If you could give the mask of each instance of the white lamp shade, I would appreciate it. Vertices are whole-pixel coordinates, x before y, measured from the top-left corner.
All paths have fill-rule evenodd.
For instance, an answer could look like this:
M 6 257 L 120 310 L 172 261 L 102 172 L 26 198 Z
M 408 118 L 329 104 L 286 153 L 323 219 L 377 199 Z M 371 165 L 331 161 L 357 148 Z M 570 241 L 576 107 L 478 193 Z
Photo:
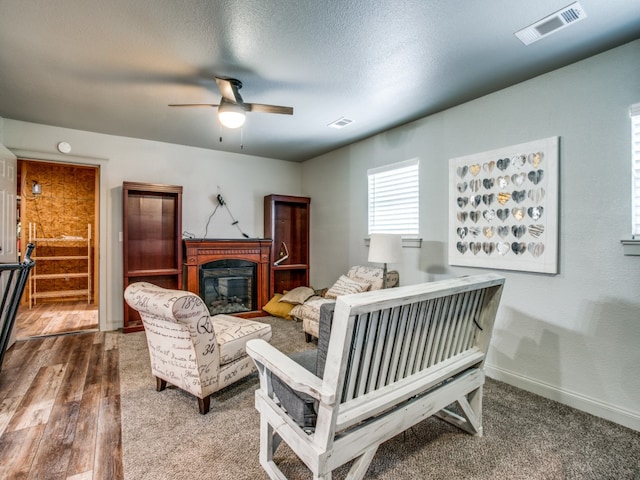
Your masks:
M 218 108 L 218 118 L 222 125 L 228 128 L 240 128 L 245 122 L 245 111 L 240 105 L 229 102 L 222 101 Z
M 402 244 L 401 236 L 393 234 L 371 234 L 370 239 L 368 261 L 374 263 L 397 263 L 401 262 Z

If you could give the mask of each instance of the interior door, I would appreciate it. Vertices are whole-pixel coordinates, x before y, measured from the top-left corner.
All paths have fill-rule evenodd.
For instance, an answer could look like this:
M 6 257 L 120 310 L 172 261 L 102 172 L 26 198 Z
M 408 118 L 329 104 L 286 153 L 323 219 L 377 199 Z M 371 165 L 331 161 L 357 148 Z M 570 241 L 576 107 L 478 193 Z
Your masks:
M 17 167 L 17 158 L 13 153 L 0 144 L 0 263 L 13 263 L 17 262 L 17 241 L 16 237 L 17 225 L 16 220 L 17 210 L 17 181 L 16 177 Z M 9 337 L 8 348 L 15 342 L 15 326 Z M 0 292 L 4 292 L 6 287 L 4 275 L 0 280 Z
M 17 159 L 15 155 L 0 144 L 0 263 L 15 263 L 18 259 L 17 252 L 16 223 L 17 203 L 16 199 L 17 185 L 16 175 L 17 169 Z

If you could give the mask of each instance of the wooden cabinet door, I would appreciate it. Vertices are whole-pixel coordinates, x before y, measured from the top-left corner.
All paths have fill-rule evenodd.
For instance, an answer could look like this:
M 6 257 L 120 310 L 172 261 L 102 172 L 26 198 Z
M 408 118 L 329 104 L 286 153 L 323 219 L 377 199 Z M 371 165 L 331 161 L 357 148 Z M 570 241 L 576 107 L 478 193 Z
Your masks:
M 182 233 L 182 186 L 123 182 L 123 269 L 124 275 L 123 288 L 134 282 L 145 281 L 165 288 L 182 289 L 182 265 L 183 261 L 181 231 Z M 124 332 L 143 330 L 143 326 L 138 313 L 124 303 Z

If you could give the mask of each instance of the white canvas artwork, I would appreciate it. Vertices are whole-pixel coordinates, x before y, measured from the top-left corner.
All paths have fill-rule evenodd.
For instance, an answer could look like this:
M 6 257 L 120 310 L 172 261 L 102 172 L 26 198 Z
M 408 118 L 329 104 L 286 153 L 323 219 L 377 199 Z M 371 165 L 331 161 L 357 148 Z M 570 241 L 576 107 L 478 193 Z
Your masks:
M 449 164 L 449 264 L 453 265 L 527 271 L 554 274 L 558 272 L 558 200 L 559 136 L 450 159 Z

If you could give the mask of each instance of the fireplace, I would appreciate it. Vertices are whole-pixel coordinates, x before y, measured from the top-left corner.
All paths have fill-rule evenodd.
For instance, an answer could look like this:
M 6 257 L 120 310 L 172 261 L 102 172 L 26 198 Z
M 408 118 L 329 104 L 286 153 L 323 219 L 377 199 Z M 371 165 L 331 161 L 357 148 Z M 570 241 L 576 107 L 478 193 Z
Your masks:
M 262 308 L 268 301 L 269 264 L 271 240 L 247 239 L 191 239 L 184 240 L 185 250 L 185 275 L 186 289 L 200 295 L 212 314 L 231 314 L 247 318 L 263 315 Z
M 211 315 L 244 313 L 257 310 L 257 295 L 255 295 L 256 277 L 256 263 L 244 260 L 218 260 L 200 265 L 199 293 L 209 309 Z

